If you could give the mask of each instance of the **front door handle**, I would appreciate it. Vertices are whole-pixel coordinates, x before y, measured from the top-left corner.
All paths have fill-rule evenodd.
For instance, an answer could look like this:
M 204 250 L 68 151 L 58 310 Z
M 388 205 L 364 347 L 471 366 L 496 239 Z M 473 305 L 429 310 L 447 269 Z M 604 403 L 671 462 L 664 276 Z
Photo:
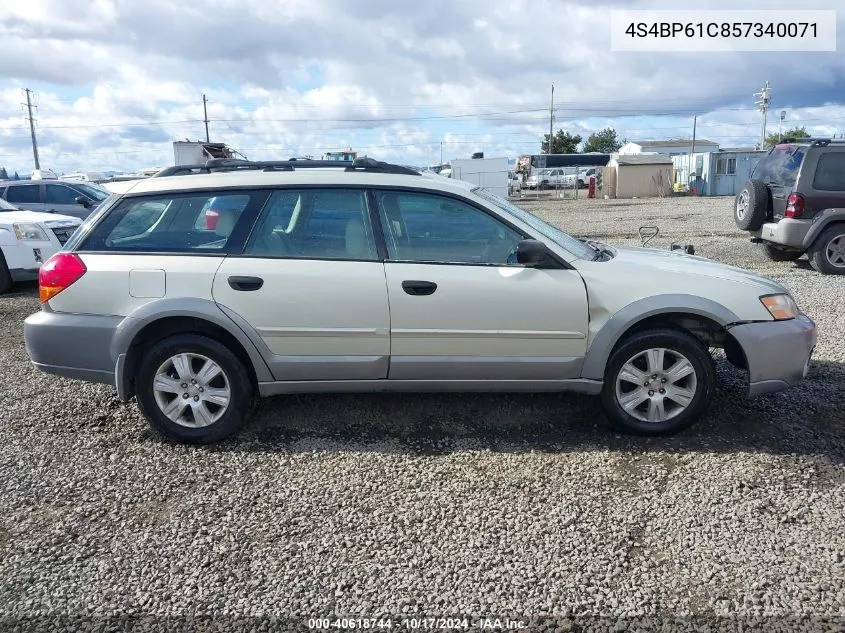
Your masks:
M 437 290 L 437 284 L 429 281 L 411 280 L 402 281 L 402 287 L 405 292 L 410 295 L 417 296 L 431 295 Z
M 231 288 L 238 291 L 252 291 L 259 290 L 263 285 L 264 281 L 261 277 L 245 276 L 228 276 L 228 282 Z

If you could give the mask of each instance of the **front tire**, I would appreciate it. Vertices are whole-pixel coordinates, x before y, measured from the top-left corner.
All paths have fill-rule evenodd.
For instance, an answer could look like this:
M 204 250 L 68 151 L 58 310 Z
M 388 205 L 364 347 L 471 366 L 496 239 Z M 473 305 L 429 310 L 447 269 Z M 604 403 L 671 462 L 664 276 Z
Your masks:
M 191 334 L 178 334 L 162 340 L 155 344 L 142 359 L 136 378 L 136 396 L 141 411 L 154 428 L 169 438 L 185 443 L 211 443 L 236 433 L 242 426 L 248 416 L 253 400 L 254 390 L 244 365 L 230 349 L 218 342 L 203 336 Z
M 0 294 L 3 294 L 11 290 L 12 284 L 11 275 L 2 252 L 0 252 Z
M 845 224 L 836 224 L 825 230 L 817 237 L 809 251 L 811 265 L 817 271 L 824 274 L 845 274 Z
M 623 432 L 641 435 L 662 435 L 674 433 L 688 427 L 701 417 L 711 403 L 715 390 L 715 375 L 712 359 L 707 348 L 691 334 L 674 329 L 653 329 L 633 334 L 622 342 L 612 354 L 607 365 L 601 397 L 602 410 L 614 426 Z

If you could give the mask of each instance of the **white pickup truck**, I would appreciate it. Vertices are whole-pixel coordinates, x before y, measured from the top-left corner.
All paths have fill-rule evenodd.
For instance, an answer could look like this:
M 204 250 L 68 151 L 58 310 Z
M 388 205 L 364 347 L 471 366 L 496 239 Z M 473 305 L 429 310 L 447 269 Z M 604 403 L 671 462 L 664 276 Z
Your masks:
M 51 213 L 20 210 L 0 198 L 0 294 L 8 292 L 13 282 L 37 280 L 40 265 L 61 249 L 64 244 L 82 223 L 78 218 Z

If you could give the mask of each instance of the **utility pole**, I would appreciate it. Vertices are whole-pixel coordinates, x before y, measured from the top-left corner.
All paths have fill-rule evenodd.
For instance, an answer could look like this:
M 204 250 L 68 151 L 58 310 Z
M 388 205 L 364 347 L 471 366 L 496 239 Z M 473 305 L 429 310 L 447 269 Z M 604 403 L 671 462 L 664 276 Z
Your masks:
M 694 115 L 694 120 L 692 140 L 690 156 L 689 165 L 689 173 L 690 179 L 694 173 L 695 161 L 695 156 L 694 158 L 697 126 L 697 115 L 698 114 Z M 697 172 L 696 174 L 696 181 L 697 179 Z
M 33 108 L 31 98 L 31 90 L 25 87 L 24 91 L 26 96 L 26 105 L 28 113 L 28 119 L 30 127 L 35 170 L 40 169 L 40 165 L 37 142 L 34 126 L 34 121 L 32 113 Z
M 549 133 L 548 149 L 547 154 L 552 154 L 553 136 L 554 107 L 554 84 L 552 84 L 551 89 L 551 93 Z
M 204 121 L 205 126 L 206 138 L 206 142 L 209 143 L 210 141 L 208 124 L 209 124 L 207 113 L 207 98 L 205 94 L 203 94 Z
M 780 113 L 779 121 L 778 136 L 778 142 L 780 142 L 782 137 L 782 125 L 787 113 L 786 110 L 781 110 Z
M 440 165 L 442 168 L 443 162 L 443 143 L 441 140 L 440 145 Z
M 760 146 L 761 150 L 765 148 L 765 142 L 767 118 L 767 114 L 770 102 L 770 90 L 769 83 L 767 80 L 760 92 L 754 94 L 755 102 L 762 114 L 762 122 Z

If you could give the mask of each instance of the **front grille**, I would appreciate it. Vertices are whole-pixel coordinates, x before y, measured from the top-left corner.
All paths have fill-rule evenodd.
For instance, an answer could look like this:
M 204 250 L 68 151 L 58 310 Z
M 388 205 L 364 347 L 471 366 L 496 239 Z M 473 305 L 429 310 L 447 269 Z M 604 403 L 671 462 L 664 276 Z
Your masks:
M 76 227 L 64 227 L 60 228 L 53 228 L 51 229 L 59 241 L 61 245 L 64 245 L 69 239 L 72 235 L 76 229 Z

